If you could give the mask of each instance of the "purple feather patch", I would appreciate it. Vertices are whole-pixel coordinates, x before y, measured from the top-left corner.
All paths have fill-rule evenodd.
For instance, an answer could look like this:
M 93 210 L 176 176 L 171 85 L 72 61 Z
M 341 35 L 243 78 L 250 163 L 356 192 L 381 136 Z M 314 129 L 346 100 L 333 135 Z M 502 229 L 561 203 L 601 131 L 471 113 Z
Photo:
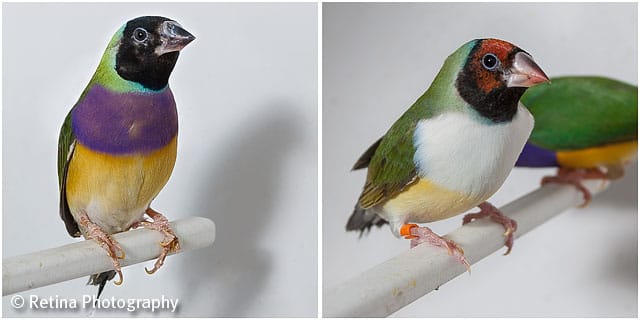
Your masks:
M 558 165 L 556 154 L 555 152 L 540 148 L 528 142 L 527 142 L 524 147 L 515 165 L 515 166 L 520 167 L 557 167 Z
M 113 92 L 95 83 L 72 111 L 72 128 L 77 140 L 84 145 L 92 150 L 111 154 L 147 153 L 164 147 L 175 137 L 178 131 L 178 121 L 176 107 L 172 92 L 168 87 L 160 92 L 121 93 Z

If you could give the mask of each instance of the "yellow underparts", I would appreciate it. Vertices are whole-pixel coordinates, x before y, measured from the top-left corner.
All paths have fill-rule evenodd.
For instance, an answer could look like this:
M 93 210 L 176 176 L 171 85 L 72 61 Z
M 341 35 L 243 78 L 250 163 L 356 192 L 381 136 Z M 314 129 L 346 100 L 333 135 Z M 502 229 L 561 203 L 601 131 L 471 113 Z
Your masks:
M 392 221 L 424 223 L 445 219 L 462 213 L 476 206 L 486 199 L 477 199 L 457 191 L 450 190 L 436 185 L 430 181 L 425 179 L 420 179 L 397 196 L 389 200 L 382 205 L 382 215 L 386 216 L 387 220 Z
M 626 142 L 591 148 L 582 150 L 568 151 L 557 151 L 557 160 L 560 166 L 570 168 L 592 168 L 600 166 L 618 166 L 637 158 L 637 141 L 629 141 L 631 142 Z
M 175 163 L 178 139 L 174 138 L 166 147 L 150 153 L 116 156 L 93 151 L 77 142 L 69 166 L 66 187 L 67 200 L 72 213 L 76 218 L 82 210 L 87 213 L 90 219 L 108 233 L 118 232 L 125 230 L 134 222 L 142 217 L 144 211 L 168 181 Z

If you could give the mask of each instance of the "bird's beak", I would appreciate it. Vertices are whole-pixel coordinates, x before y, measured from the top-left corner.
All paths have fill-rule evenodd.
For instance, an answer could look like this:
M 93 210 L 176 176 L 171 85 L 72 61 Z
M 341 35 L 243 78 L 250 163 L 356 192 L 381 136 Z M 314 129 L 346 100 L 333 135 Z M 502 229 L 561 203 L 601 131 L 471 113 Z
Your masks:
M 507 83 L 506 82 L 507 87 L 530 87 L 540 83 L 551 82 L 547 76 L 528 54 L 524 52 L 518 52 L 515 56 L 513 64 L 507 75 L 506 79 Z
M 174 21 L 166 21 L 162 23 L 160 32 L 159 32 L 162 44 L 156 49 L 156 54 L 159 56 L 169 52 L 179 51 L 195 39 L 195 36 L 194 36 L 180 26 L 181 25 Z

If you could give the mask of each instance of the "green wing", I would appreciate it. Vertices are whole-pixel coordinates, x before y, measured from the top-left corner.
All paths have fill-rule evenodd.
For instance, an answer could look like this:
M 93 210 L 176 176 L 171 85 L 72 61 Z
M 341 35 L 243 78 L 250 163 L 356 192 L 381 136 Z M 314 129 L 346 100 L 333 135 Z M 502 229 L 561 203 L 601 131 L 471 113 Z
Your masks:
M 353 166 L 351 170 L 355 170 L 362 169 L 368 167 L 370 162 L 374 155 L 382 140 L 382 138 L 380 138 L 367 149 L 356 162 Z
M 471 41 L 449 56 L 429 88 L 392 126 L 382 139 L 372 145 L 354 165 L 354 169 L 363 168 L 368 164 L 367 180 L 358 203 L 363 210 L 382 203 L 396 196 L 406 188 L 417 181 L 418 177 L 414 157 L 416 150 L 414 144 L 414 132 L 418 121 L 436 116 L 445 112 L 465 112 L 467 103 L 458 95 L 456 87 L 452 85 L 456 80 L 457 75 L 466 61 L 470 51 L 475 42 Z
M 603 145 L 611 143 L 637 140 L 637 119 L 638 115 L 637 98 L 637 87 L 611 79 L 600 77 L 561 77 L 552 79 L 551 84 L 534 86 L 528 89 L 520 101 L 534 114 L 535 124 L 530 140 L 534 144 L 549 150 L 570 150 Z
M 353 169 L 364 168 L 368 161 L 368 173 L 365 185 L 359 199 L 359 204 L 364 210 L 384 202 L 395 196 L 416 180 L 417 176 L 415 165 L 413 159 L 415 152 L 413 141 L 413 135 L 417 120 L 411 121 L 411 112 L 406 112 L 389 130 L 386 135 L 371 146 L 356 163 Z
M 71 214 L 66 197 L 66 181 L 69 163 L 73 155 L 73 150 L 76 140 L 72 130 L 71 119 L 71 112 L 66 117 L 60 132 L 58 144 L 58 172 L 60 195 L 60 215 L 65 224 L 67 230 L 70 235 L 74 237 L 80 236 L 80 231 L 76 222 Z

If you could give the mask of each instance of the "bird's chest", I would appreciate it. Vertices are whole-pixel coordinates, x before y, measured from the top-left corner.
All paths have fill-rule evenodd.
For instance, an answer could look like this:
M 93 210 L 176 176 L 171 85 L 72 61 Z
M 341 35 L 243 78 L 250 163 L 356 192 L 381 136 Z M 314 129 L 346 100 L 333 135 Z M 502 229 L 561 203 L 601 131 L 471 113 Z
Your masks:
M 533 127 L 533 117 L 524 107 L 519 106 L 518 111 L 512 120 L 507 122 L 496 123 L 479 118 L 476 115 L 458 112 L 452 112 L 443 114 L 430 119 L 421 120 L 416 127 L 414 135 L 414 144 L 416 148 L 414 159 L 420 177 L 427 179 L 436 185 L 465 195 L 477 201 L 484 201 L 498 190 L 513 167 Z
M 178 124 L 176 108 L 172 93 L 168 88 L 160 92 L 144 93 L 119 93 L 113 92 L 99 85 L 93 85 L 72 112 L 72 128 L 77 140 L 90 149 L 101 152 L 120 155 L 150 152 L 164 147 L 176 136 L 178 129 Z
M 141 218 L 145 210 L 167 182 L 172 172 L 176 157 L 177 142 L 174 138 L 166 147 L 147 154 L 139 154 L 123 156 L 116 156 L 93 151 L 80 143 L 76 144 L 73 156 L 69 164 L 66 187 L 67 201 L 74 217 L 83 211 L 88 214 L 90 219 L 97 224 L 104 230 L 110 233 L 126 230 L 131 224 Z

